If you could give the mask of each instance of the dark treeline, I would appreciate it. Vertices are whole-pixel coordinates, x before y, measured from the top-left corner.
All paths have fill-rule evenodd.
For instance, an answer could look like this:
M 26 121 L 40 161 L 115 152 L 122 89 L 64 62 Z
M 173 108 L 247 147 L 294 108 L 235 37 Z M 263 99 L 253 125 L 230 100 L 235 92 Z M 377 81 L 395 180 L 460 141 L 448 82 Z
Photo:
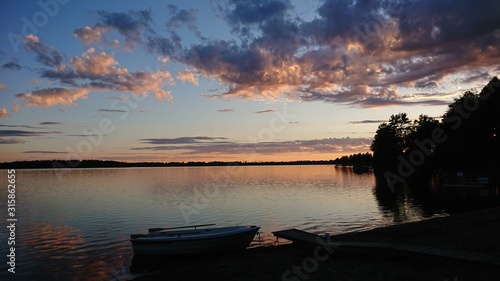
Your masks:
M 357 154 L 353 154 L 348 156 L 344 156 L 337 158 L 333 161 L 335 164 L 339 164 L 345 166 L 372 166 L 373 164 L 373 157 L 371 153 L 359 153 Z
M 179 167 L 202 166 L 249 166 L 272 165 L 317 165 L 334 164 L 334 162 L 330 160 L 308 161 L 301 161 L 279 162 L 272 161 L 262 162 L 240 162 L 238 161 L 230 162 L 217 161 L 209 162 L 136 162 L 132 163 L 115 161 L 101 160 L 72 160 L 68 161 L 64 160 L 34 160 L 32 161 L 20 161 L 0 163 L 0 169 L 35 169 L 68 168 L 113 168 L 136 167 Z
M 391 171 L 395 175 L 401 178 L 406 179 L 422 175 L 427 175 L 440 169 L 458 170 L 497 174 L 500 170 L 500 80 L 495 76 L 480 93 L 466 92 L 449 105 L 441 121 L 425 115 L 420 115 L 418 120 L 410 121 L 405 112 L 390 116 L 389 122 L 383 123 L 379 126 L 371 146 L 375 170 L 379 172 Z

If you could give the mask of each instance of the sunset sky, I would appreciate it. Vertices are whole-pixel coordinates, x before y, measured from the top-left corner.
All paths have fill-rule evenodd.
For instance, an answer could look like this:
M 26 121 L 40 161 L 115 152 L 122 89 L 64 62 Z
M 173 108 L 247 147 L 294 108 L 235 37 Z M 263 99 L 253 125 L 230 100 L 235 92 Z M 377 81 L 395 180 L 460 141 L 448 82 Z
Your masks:
M 275 161 L 333 159 L 343 155 L 368 151 L 377 126 L 395 113 L 406 112 L 410 118 L 417 118 L 420 113 L 439 118 L 453 99 L 468 90 L 479 89 L 500 72 L 500 1 L 492 0 L 415 0 L 401 1 L 343 0 L 179 1 L 103 1 L 42 0 L 38 1 L 0 1 L 0 162 L 41 159 L 101 159 L 124 161 Z

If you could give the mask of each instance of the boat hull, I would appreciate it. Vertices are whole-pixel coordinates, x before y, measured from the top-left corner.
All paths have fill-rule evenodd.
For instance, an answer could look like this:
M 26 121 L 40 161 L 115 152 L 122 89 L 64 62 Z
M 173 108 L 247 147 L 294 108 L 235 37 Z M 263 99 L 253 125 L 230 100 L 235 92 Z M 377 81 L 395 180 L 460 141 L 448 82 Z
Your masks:
M 259 228 L 255 226 L 250 226 L 243 229 L 236 229 L 232 231 L 223 232 L 212 235 L 203 235 L 199 238 L 194 235 L 184 237 L 180 235 L 177 237 L 166 237 L 164 238 L 156 236 L 148 236 L 130 239 L 135 255 L 183 255 L 206 254 L 225 252 L 244 250 L 252 241 Z

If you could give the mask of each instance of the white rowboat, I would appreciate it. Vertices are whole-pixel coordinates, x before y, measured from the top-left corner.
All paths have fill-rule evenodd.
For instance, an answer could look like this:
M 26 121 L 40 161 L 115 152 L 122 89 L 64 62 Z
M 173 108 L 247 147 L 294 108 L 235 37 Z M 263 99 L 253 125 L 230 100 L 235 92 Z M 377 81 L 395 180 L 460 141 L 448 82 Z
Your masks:
M 243 250 L 249 246 L 260 227 L 256 226 L 236 226 L 212 228 L 198 228 L 212 225 L 200 225 L 184 227 L 150 229 L 148 234 L 139 234 L 131 235 L 130 239 L 135 255 L 182 255 L 203 254 Z

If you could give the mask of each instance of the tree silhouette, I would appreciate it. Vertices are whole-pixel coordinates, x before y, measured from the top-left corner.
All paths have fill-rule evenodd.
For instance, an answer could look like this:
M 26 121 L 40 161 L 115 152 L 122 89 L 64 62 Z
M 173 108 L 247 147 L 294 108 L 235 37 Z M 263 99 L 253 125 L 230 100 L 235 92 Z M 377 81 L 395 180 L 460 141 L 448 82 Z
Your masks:
M 500 80 L 495 76 L 479 94 L 468 91 L 449 105 L 443 116 L 442 122 L 425 115 L 420 115 L 418 119 L 411 123 L 405 113 L 393 114 L 387 123 L 382 123 L 378 128 L 371 146 L 373 153 L 375 171 L 380 170 L 388 170 L 395 171 L 402 161 L 411 162 L 411 156 L 420 155 L 419 161 L 413 161 L 417 174 L 443 168 L 487 172 L 495 174 L 500 174 Z M 440 137 L 440 141 L 436 142 L 437 133 Z
M 397 164 L 397 157 L 403 153 L 407 149 L 408 137 L 411 131 L 410 122 L 405 112 L 390 116 L 389 122 L 380 124 L 373 141 L 371 145 L 371 149 L 373 152 L 374 164 L 376 168 L 385 169 L 393 169 Z

